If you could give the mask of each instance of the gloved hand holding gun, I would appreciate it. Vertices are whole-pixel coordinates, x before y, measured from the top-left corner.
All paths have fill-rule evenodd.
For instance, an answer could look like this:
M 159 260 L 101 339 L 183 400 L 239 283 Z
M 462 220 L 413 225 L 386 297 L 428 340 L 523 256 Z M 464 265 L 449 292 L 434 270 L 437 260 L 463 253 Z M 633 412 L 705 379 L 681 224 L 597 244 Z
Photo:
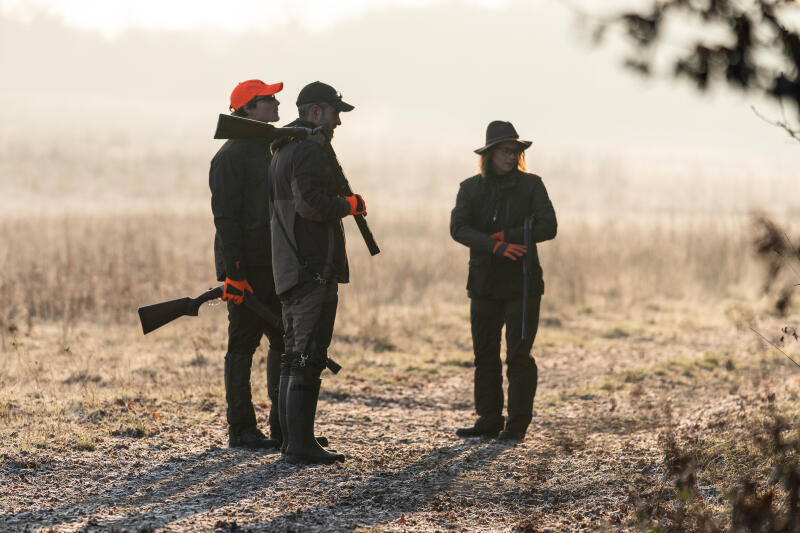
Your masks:
M 232 302 L 237 305 L 243 304 L 245 292 L 254 293 L 254 292 L 247 280 L 234 280 L 228 277 L 225 280 L 221 297 L 222 300 L 228 302 Z
M 221 298 L 226 290 L 241 291 L 241 295 L 231 295 L 231 298 L 236 298 L 247 307 L 262 318 L 265 322 L 278 329 L 283 330 L 282 318 L 277 316 L 256 297 L 246 281 L 236 282 L 229 287 L 226 279 L 226 284 L 210 289 L 196 298 L 186 297 L 145 306 L 139 308 L 138 311 L 144 335 L 182 316 L 198 316 L 199 307 L 204 303 L 214 299 Z M 339 372 L 341 366 L 328 357 L 326 365 L 334 374 Z
M 500 231 L 492 234 L 489 236 L 497 241 L 494 245 L 492 250 L 494 254 L 515 261 L 526 254 L 527 250 L 527 246 L 512 243 L 505 240 L 505 230 Z
M 515 244 L 500 240 L 498 240 L 494 245 L 492 250 L 495 255 L 515 261 L 525 255 L 528 249 L 523 245 Z
M 349 215 L 367 215 L 366 205 L 360 194 L 354 194 L 349 196 L 345 196 L 345 200 L 347 200 L 350 205 L 350 210 Z

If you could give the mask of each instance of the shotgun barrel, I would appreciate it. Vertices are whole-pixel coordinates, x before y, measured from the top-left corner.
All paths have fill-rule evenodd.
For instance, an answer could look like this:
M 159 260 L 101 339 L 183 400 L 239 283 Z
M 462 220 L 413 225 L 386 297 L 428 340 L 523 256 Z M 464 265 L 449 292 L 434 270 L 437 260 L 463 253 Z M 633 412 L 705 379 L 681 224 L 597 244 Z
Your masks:
M 381 252 L 363 214 L 362 215 L 355 215 L 353 217 L 369 251 L 372 256 L 376 255 Z M 348 196 L 353 195 L 353 192 L 333 149 L 328 142 L 326 146 L 326 150 L 333 161 L 341 183 L 344 194 Z
M 532 257 L 531 251 L 534 244 L 532 240 L 533 215 L 530 215 L 525 218 L 523 226 L 524 244 L 527 250 L 522 259 L 523 274 L 522 323 L 522 341 L 528 340 L 530 334 L 529 319 L 529 309 L 530 277 L 532 273 L 532 267 L 531 263 Z

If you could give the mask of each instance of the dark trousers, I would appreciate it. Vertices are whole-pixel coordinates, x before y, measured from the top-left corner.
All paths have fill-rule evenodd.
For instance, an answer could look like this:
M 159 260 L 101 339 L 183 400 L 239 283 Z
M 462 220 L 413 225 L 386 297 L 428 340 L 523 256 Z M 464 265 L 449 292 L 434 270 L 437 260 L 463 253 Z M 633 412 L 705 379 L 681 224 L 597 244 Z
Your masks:
M 508 398 L 508 417 L 505 425 L 506 429 L 524 434 L 532 418 L 533 405 L 538 379 L 538 370 L 531 352 L 538 326 L 541 295 L 531 295 L 528 308 L 529 339 L 521 340 L 522 325 L 522 299 L 498 300 L 471 298 L 471 325 L 475 358 L 474 394 L 476 410 L 479 417 L 478 425 L 502 427 L 504 398 L 502 384 L 502 366 L 500 355 L 502 327 L 506 327 Z
M 269 340 L 269 348 L 267 358 L 267 378 L 268 396 L 273 404 L 278 401 L 281 355 L 284 351 L 283 332 L 268 325 L 263 319 L 243 305 L 238 305 L 228 302 L 229 327 L 228 332 L 228 348 L 225 358 L 225 381 L 227 408 L 227 419 L 231 432 L 235 434 L 245 428 L 255 426 L 256 420 L 252 399 L 250 379 L 253 356 L 260 343 L 262 336 L 266 334 Z M 269 267 L 249 267 L 247 279 L 259 300 L 280 317 L 281 311 L 280 301 L 275 293 L 272 271 Z
M 327 359 L 327 351 L 332 338 L 338 304 L 338 283 L 332 282 L 322 285 L 313 280 L 294 287 L 281 296 L 287 353 L 293 356 L 291 374 L 304 374 L 317 379 L 325 367 Z

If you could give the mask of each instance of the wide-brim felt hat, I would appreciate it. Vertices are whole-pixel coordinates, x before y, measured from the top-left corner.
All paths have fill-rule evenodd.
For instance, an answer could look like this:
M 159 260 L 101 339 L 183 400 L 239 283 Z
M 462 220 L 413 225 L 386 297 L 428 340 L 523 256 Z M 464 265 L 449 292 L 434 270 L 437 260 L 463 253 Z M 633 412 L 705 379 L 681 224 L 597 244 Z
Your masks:
M 486 132 L 486 140 L 484 146 L 473 151 L 478 154 L 482 154 L 496 145 L 506 141 L 514 141 L 519 145 L 522 151 L 526 150 L 532 145 L 532 141 L 522 140 L 519 136 L 513 125 L 507 121 L 491 121 L 487 127 Z

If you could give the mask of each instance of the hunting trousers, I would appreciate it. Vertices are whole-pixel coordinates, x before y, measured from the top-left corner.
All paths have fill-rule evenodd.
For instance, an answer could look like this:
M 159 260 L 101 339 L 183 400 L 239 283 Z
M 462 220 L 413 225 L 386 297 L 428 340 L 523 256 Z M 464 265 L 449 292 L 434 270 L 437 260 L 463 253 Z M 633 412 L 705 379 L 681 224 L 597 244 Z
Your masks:
M 255 426 L 256 420 L 252 399 L 250 379 L 253 356 L 260 343 L 262 336 L 266 334 L 269 340 L 269 349 L 267 357 L 267 377 L 268 395 L 271 403 L 275 404 L 278 400 L 281 354 L 285 351 L 282 332 L 266 323 L 261 317 L 243 305 L 238 305 L 228 302 L 228 348 L 225 358 L 225 381 L 227 408 L 227 419 L 231 432 L 235 434 L 245 428 Z M 248 271 L 248 280 L 259 300 L 279 317 L 281 313 L 280 302 L 275 294 L 271 268 L 250 267 Z
M 508 417 L 505 424 L 506 429 L 523 434 L 532 420 L 533 405 L 538 379 L 538 370 L 531 352 L 538 326 L 541 295 L 531 294 L 529 299 L 528 320 L 530 335 L 524 342 L 521 338 L 522 326 L 522 298 L 500 300 L 477 298 L 471 299 L 471 326 L 475 359 L 474 390 L 475 404 L 479 425 L 491 426 L 502 425 L 502 414 L 504 401 L 501 358 L 500 354 L 502 329 L 505 324 L 507 352 L 506 356 L 508 387 Z

